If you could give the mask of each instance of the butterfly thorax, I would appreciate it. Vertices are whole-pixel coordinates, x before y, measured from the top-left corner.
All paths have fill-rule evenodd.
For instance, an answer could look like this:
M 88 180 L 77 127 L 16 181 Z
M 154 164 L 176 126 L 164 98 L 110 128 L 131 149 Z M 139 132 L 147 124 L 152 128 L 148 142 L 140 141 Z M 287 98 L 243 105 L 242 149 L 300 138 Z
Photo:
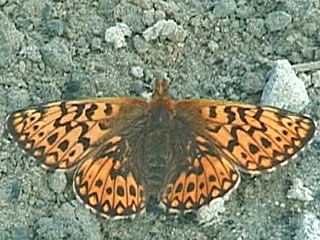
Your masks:
M 167 82 L 163 80 L 157 80 L 156 82 L 156 86 L 154 94 L 152 99 L 149 105 L 149 109 L 148 110 L 150 118 L 149 119 L 149 123 L 153 125 L 149 126 L 153 129 L 158 129 L 163 130 L 164 127 L 168 127 L 170 125 L 170 121 L 173 119 L 174 113 L 174 108 L 175 102 L 171 98 L 168 92 L 168 89 Z
M 170 109 L 168 103 L 162 102 L 160 103 L 158 103 L 152 106 L 152 109 L 150 109 L 149 126 L 150 127 L 151 127 L 150 131 L 159 130 L 163 130 L 163 128 L 168 128 L 169 125 L 170 127 L 170 121 L 172 120 L 173 116 L 173 110 Z

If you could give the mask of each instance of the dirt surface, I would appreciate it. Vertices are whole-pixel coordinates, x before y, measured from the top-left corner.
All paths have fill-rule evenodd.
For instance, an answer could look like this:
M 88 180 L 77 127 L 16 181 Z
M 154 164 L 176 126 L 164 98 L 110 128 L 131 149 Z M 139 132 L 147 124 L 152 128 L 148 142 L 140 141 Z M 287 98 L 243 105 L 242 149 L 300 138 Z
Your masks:
M 320 234 L 312 226 L 319 221 L 320 203 L 319 136 L 311 146 L 288 165 L 268 175 L 252 177 L 242 174 L 242 180 L 239 187 L 224 204 L 213 219 L 200 225 L 195 214 L 179 217 L 156 210 L 136 219 L 112 221 L 95 216 L 78 203 L 72 190 L 72 175 L 55 174 L 44 171 L 11 141 L 5 129 L 5 119 L 7 114 L 15 110 L 50 101 L 104 96 L 115 97 L 151 97 L 154 79 L 165 78 L 170 80 L 171 95 L 176 99 L 203 98 L 222 99 L 259 104 L 273 61 L 286 58 L 292 65 L 320 60 L 320 4 L 318 0 L 260 1 L 174 1 L 148 0 L 114 1 L 108 0 L 86 1 L 0 0 L 0 197 L 0 239 L 247 239 L 310 239 L 309 235 L 303 235 L 308 229 L 315 234 Z M 310 101 L 302 111 L 318 120 L 320 116 L 320 74 L 312 70 L 297 74 L 304 82 Z M 290 191 L 298 186 L 297 196 Z M 301 189 L 303 197 L 309 194 L 311 198 L 303 198 L 298 193 Z M 289 100 L 283 95 L 283 101 Z

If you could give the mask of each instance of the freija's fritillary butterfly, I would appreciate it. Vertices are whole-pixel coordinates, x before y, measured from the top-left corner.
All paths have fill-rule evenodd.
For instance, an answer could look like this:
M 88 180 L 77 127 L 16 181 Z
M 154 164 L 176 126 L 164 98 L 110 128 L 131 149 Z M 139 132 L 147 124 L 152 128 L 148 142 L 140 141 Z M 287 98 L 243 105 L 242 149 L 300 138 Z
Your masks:
M 76 168 L 72 185 L 78 198 L 93 211 L 107 217 L 132 217 L 145 211 L 146 205 L 151 198 L 156 199 L 161 207 L 171 212 L 187 212 L 200 209 L 231 192 L 238 184 L 240 180 L 239 170 L 252 174 L 268 172 L 285 163 L 308 144 L 314 136 L 316 128 L 314 121 L 308 117 L 280 109 L 239 103 L 211 100 L 197 100 L 175 101 L 170 98 L 166 80 L 157 80 L 154 95 L 150 102 L 134 98 L 107 98 L 56 102 L 17 111 L 9 115 L 7 121 L 8 130 L 18 145 L 40 162 L 47 169 L 66 171 Z

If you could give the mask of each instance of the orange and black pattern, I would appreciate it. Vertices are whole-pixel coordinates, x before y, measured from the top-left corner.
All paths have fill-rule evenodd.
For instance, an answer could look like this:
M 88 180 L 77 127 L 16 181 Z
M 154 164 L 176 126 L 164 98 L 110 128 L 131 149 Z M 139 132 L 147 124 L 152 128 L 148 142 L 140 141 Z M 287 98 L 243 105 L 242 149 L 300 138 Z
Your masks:
M 149 199 L 153 197 L 158 200 L 159 206 L 170 212 L 185 212 L 197 210 L 228 194 L 236 188 L 240 180 L 239 170 L 251 174 L 258 174 L 272 171 L 277 167 L 285 164 L 311 141 L 315 134 L 316 129 L 315 122 L 309 117 L 276 108 L 213 100 L 189 100 L 176 102 L 170 98 L 166 80 L 157 80 L 153 98 L 150 102 L 134 98 L 106 98 L 56 102 L 14 112 L 7 117 L 7 129 L 17 143 L 46 169 L 65 171 L 75 169 L 73 185 L 77 198 L 93 211 L 103 216 L 116 218 L 133 217 L 144 212 Z

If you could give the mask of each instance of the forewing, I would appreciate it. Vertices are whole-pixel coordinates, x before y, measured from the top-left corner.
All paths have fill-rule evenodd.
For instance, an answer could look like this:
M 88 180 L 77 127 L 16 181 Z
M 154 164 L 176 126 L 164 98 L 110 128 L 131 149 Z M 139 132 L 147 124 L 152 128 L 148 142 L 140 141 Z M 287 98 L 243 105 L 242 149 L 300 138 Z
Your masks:
M 44 167 L 49 169 L 68 170 L 74 167 L 87 156 L 94 149 L 98 147 L 107 135 L 112 135 L 111 131 L 115 132 L 130 127 L 131 123 L 135 121 L 144 114 L 147 104 L 145 101 L 132 98 L 105 98 L 103 99 L 93 99 L 85 100 L 56 102 L 27 109 L 17 111 L 9 115 L 7 119 L 7 129 L 19 146 L 39 161 Z
M 234 163 L 240 169 L 251 174 L 258 174 L 264 171 L 270 171 L 279 165 L 284 165 L 291 158 L 304 148 L 314 137 L 316 129 L 315 123 L 311 118 L 291 112 L 271 107 L 260 106 L 230 102 L 217 101 L 211 100 L 192 100 L 177 102 L 177 118 L 185 121 L 187 125 L 194 126 L 193 131 L 208 142 L 215 153 Z

